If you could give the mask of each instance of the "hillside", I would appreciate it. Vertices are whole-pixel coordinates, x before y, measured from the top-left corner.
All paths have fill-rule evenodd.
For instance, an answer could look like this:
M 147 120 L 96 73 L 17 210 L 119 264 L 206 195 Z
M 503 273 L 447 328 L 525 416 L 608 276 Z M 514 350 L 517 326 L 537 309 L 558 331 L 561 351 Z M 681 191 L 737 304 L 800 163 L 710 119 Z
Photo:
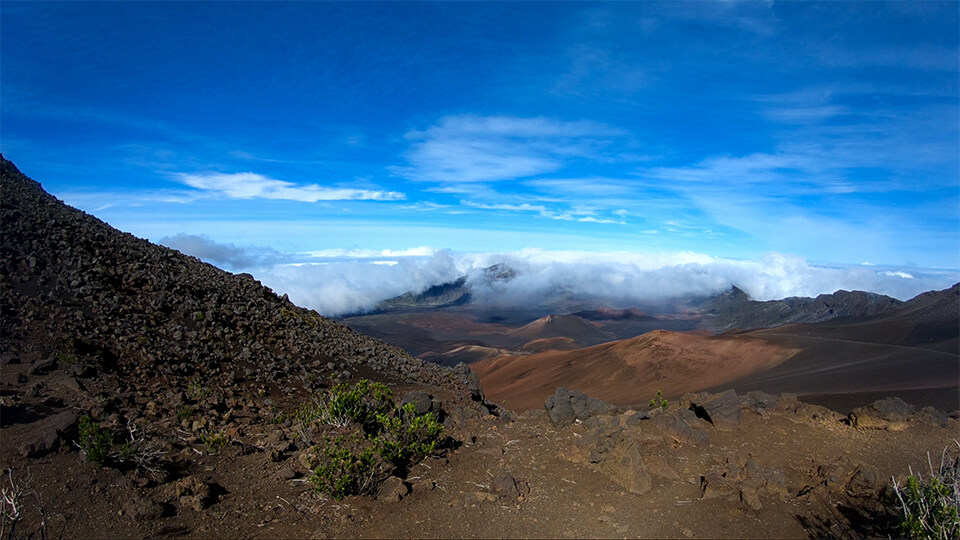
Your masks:
M 716 391 L 733 388 L 739 391 L 757 390 L 796 393 L 811 401 L 846 410 L 882 397 L 907 396 L 915 403 L 955 410 L 960 401 L 960 285 L 949 289 L 925 293 L 874 315 L 837 317 L 813 324 L 792 324 L 767 329 L 711 335 L 655 331 L 633 338 L 575 350 L 543 351 L 530 355 L 515 353 L 484 361 L 472 366 L 481 377 L 481 384 L 490 396 L 520 410 L 534 407 L 557 386 L 571 386 L 623 406 L 637 405 L 642 397 L 660 390 L 672 397 L 703 390 Z M 850 298 L 840 292 L 835 297 Z
M 509 335 L 519 337 L 526 341 L 531 341 L 550 338 L 568 338 L 584 345 L 591 345 L 610 340 L 612 336 L 594 324 L 575 315 L 549 315 L 514 330 L 508 331 Z
M 960 427 L 957 416 L 888 399 L 845 416 L 785 394 L 743 393 L 689 394 L 662 408 L 648 409 L 639 390 L 624 386 L 606 363 L 595 368 L 612 374 L 607 386 L 633 392 L 638 408 L 618 407 L 576 391 L 555 388 L 538 406 L 518 416 L 485 399 L 474 373 L 464 366 L 451 369 L 429 363 L 288 302 L 246 275 L 234 275 L 119 231 L 54 199 L 0 156 L 0 477 L 3 536 L 11 538 L 84 537 L 214 538 L 555 537 L 801 537 L 886 535 L 892 532 L 889 480 L 926 465 L 926 454 L 948 448 Z M 339 381 L 356 390 L 363 379 L 382 383 L 411 413 L 443 423 L 443 436 L 416 462 L 380 463 L 373 473 L 344 477 L 366 482 L 367 492 L 338 499 L 317 489 L 329 471 L 315 461 L 322 456 L 339 456 L 370 440 L 391 443 L 389 424 L 411 419 L 393 407 L 376 419 L 384 431 L 369 434 L 361 421 L 309 415 L 343 394 L 330 391 Z M 652 336 L 661 347 L 660 370 L 674 369 L 673 358 L 687 353 L 700 360 L 679 376 L 690 377 L 719 361 L 696 337 L 663 333 Z M 768 346 L 750 336 L 722 336 L 729 349 L 719 360 L 727 365 Z M 652 365 L 613 344 L 598 346 L 626 369 Z M 334 471 L 359 471 L 341 463 Z
M 703 303 L 702 308 L 707 316 L 711 317 L 711 329 L 722 332 L 733 329 L 746 330 L 774 327 L 797 323 L 813 323 L 826 321 L 841 317 L 861 317 L 889 313 L 897 309 L 902 305 L 901 301 L 887 296 L 869 292 L 840 290 L 830 294 L 822 294 L 814 298 L 804 297 L 790 297 L 779 300 L 763 301 L 752 301 L 746 293 L 734 286 L 728 291 Z
M 784 361 L 798 351 L 772 345 L 761 340 L 743 336 L 706 336 L 660 331 L 655 331 L 634 338 L 568 351 L 550 351 L 527 355 L 506 355 L 472 364 L 488 396 L 508 408 L 523 410 L 540 407 L 545 399 L 559 386 L 568 386 L 624 407 L 642 406 L 659 390 L 671 397 L 722 385 L 752 373 L 765 371 Z

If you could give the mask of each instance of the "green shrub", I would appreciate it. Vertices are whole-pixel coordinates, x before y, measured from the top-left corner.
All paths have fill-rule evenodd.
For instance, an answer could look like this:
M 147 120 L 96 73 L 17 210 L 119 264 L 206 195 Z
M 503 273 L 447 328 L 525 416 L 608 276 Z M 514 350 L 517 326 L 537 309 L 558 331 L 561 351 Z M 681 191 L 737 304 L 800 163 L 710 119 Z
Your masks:
M 185 420 L 192 416 L 194 412 L 194 410 L 191 406 L 187 405 L 181 405 L 177 410 L 177 418 L 181 420 Z
M 73 353 L 57 353 L 55 356 L 55 361 L 60 365 L 74 365 L 78 363 L 78 357 Z
M 377 472 L 378 468 L 373 448 L 352 449 L 356 444 L 348 444 L 342 435 L 332 440 L 328 438 L 322 448 L 315 449 L 313 474 L 311 478 L 316 490 L 325 493 L 338 500 L 349 495 L 370 493 L 377 482 Z
M 668 400 L 663 397 L 661 390 L 658 390 L 654 399 L 651 400 L 649 404 L 649 408 L 653 409 L 660 408 L 666 410 L 668 406 Z
M 210 453 L 215 454 L 220 452 L 224 448 L 229 445 L 231 441 L 229 437 L 221 431 L 216 433 L 204 433 L 200 435 L 200 439 L 205 445 Z
M 87 460 L 101 465 L 105 463 L 108 457 L 114 441 L 113 434 L 107 430 L 102 429 L 89 415 L 85 415 L 80 419 L 79 426 L 79 439 L 77 443 Z
M 416 416 L 414 404 L 406 404 L 391 417 L 384 414 L 378 415 L 378 423 L 383 427 L 383 431 L 375 440 L 376 449 L 382 459 L 400 469 L 405 469 L 435 452 L 441 435 L 444 431 L 444 426 L 438 423 L 434 415 L 430 413 Z
M 87 460 L 103 466 L 122 467 L 133 467 L 151 472 L 158 472 L 162 466 L 162 459 L 165 452 L 159 449 L 133 421 L 128 422 L 126 429 L 126 440 L 122 442 L 124 436 L 118 435 L 111 431 L 103 428 L 88 415 L 84 415 L 79 422 L 77 445 L 81 450 Z
M 894 490 L 899 503 L 900 519 L 900 533 L 909 538 L 928 538 L 947 539 L 960 537 L 960 517 L 957 510 L 960 505 L 960 455 L 951 455 L 949 446 L 942 452 L 940 469 L 935 471 L 930 461 L 930 475 L 925 481 L 918 472 L 915 476 L 912 470 L 902 486 L 893 478 Z
M 417 415 L 413 403 L 397 408 L 389 389 L 383 384 L 362 380 L 353 385 L 338 384 L 324 395 L 298 410 L 294 415 L 302 438 L 310 443 L 310 430 L 316 422 L 326 425 L 325 430 L 352 430 L 350 437 L 339 435 L 334 438 L 326 437 L 321 445 L 312 447 L 311 468 L 313 472 L 311 479 L 317 490 L 338 499 L 348 495 L 370 493 L 382 479 L 394 470 L 405 471 L 425 457 L 434 453 L 440 444 L 444 428 L 433 413 Z
M 204 386 L 200 380 L 196 379 L 187 384 L 187 396 L 191 399 L 198 401 L 206 399 L 210 394 L 210 390 Z
M 345 383 L 339 383 L 330 390 L 326 401 L 320 405 L 320 418 L 323 422 L 337 426 L 343 426 L 355 421 L 362 425 L 368 425 L 375 421 L 378 415 L 388 413 L 394 406 L 391 391 L 386 385 L 362 379 L 352 387 Z

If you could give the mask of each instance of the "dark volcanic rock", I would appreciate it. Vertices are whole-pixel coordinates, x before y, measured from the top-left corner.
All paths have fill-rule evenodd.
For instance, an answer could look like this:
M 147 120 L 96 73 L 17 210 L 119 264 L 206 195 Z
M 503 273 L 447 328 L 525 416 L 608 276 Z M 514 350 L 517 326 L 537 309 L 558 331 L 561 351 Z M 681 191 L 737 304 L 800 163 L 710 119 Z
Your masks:
M 612 449 L 600 464 L 600 470 L 629 493 L 644 494 L 652 490 L 652 480 L 644 465 L 638 444 L 632 441 L 628 441 Z
M 709 446 L 710 442 L 710 436 L 704 428 L 698 425 L 700 421 L 690 409 L 680 409 L 677 413 L 657 416 L 654 421 L 655 425 L 666 435 L 681 443 L 703 446 Z
M 892 397 L 876 401 L 869 405 L 852 410 L 848 415 L 848 421 L 853 427 L 895 430 L 901 430 L 906 428 L 909 417 L 914 414 L 915 410 L 913 406 L 896 397 Z
M 490 493 L 500 498 L 506 498 L 509 500 L 515 500 L 520 494 L 517 483 L 510 471 L 503 471 L 491 482 L 490 489 Z
M 487 411 L 497 409 L 485 400 L 476 375 L 465 366 L 457 370 L 431 364 L 311 311 L 294 305 L 248 275 L 234 275 L 180 253 L 121 232 L 94 217 L 61 203 L 0 155 L 0 235 L 0 358 L 4 359 L 0 389 L 3 393 L 2 450 L 21 459 L 33 459 L 58 450 L 75 452 L 77 416 L 88 414 L 113 442 L 108 465 L 149 473 L 165 495 L 161 507 L 144 499 L 132 499 L 119 510 L 135 518 L 154 519 L 161 513 L 204 510 L 217 502 L 222 489 L 210 477 L 196 478 L 192 460 L 201 455 L 212 460 L 251 456 L 271 465 L 303 451 L 290 417 L 316 393 L 335 384 L 365 378 L 400 388 L 418 412 L 433 412 L 444 422 L 441 409 Z M 462 436 L 463 425 L 448 420 L 447 442 Z M 290 479 L 292 472 L 273 470 L 266 476 Z M 132 461 L 120 456 L 126 447 L 135 449 Z M 302 430 L 311 437 L 316 426 Z
M 578 419 L 582 421 L 594 416 L 613 414 L 617 410 L 615 406 L 576 390 L 571 391 L 564 387 L 559 387 L 554 394 L 545 400 L 545 408 L 552 423 L 559 428 L 571 424 Z
M 377 493 L 376 498 L 384 502 L 398 502 L 410 492 L 410 486 L 402 479 L 395 476 L 391 476 L 381 485 Z
M 448 369 L 413 358 L 403 351 L 363 335 L 339 323 L 289 303 L 248 275 L 233 275 L 178 252 L 117 231 L 96 218 L 63 204 L 21 173 L 11 162 L 0 157 L 3 203 L 0 254 L 0 298 L 2 350 L 0 356 L 34 363 L 28 375 L 41 376 L 63 370 L 84 374 L 90 395 L 131 393 L 130 398 L 148 401 L 152 391 L 147 382 L 186 393 L 189 385 L 201 380 L 206 392 L 234 387 L 239 379 L 268 388 L 291 389 L 368 370 L 403 381 L 448 388 L 458 395 L 472 393 L 477 400 L 484 399 L 472 371 L 450 378 Z M 64 393 L 67 404 L 79 404 L 85 392 Z M 171 414 L 162 404 L 155 413 Z M 221 390 L 212 397 L 226 398 Z
M 719 430 L 733 430 L 740 426 L 741 419 L 740 402 L 734 390 L 728 390 L 718 394 L 694 395 L 682 400 L 690 402 L 689 408 L 699 417 L 711 423 Z
M 63 440 L 73 434 L 78 422 L 78 418 L 76 414 L 70 411 L 65 411 L 46 418 L 35 423 L 31 430 L 30 439 L 24 442 L 20 448 L 21 454 L 28 457 L 38 457 L 54 451 L 61 445 Z

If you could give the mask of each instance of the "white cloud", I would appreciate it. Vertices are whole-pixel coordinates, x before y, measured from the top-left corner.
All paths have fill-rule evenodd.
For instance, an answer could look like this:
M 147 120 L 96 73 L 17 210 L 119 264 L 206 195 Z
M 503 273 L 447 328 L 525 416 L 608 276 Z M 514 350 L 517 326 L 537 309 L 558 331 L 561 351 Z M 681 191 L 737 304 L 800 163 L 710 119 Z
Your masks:
M 627 224 L 623 221 L 619 220 L 599 218 L 595 217 L 596 211 L 592 209 L 582 208 L 577 208 L 567 211 L 559 211 L 551 209 L 544 205 L 536 205 L 528 203 L 515 204 L 505 203 L 482 203 L 470 201 L 463 201 L 462 204 L 469 207 L 486 210 L 520 212 L 532 212 L 546 218 L 563 221 L 574 221 L 586 223 L 609 224 Z
M 385 249 L 381 250 L 365 249 L 332 249 L 303 252 L 299 254 L 318 259 L 368 259 L 390 257 L 430 257 L 439 251 L 435 248 L 425 246 L 416 247 L 398 250 Z
M 580 218 L 576 221 L 588 223 L 607 224 L 618 224 L 623 225 L 627 223 L 619 220 L 596 218 L 592 216 L 588 216 Z
M 242 270 L 254 267 L 272 266 L 287 261 L 290 257 L 269 248 L 255 247 L 239 247 L 233 244 L 216 242 L 204 235 L 179 234 L 162 238 L 157 243 L 196 257 L 221 267 L 231 270 Z
M 401 200 L 405 198 L 402 193 L 390 191 L 325 187 L 315 184 L 300 185 L 290 182 L 274 179 L 252 172 L 237 173 L 179 174 L 175 176 L 180 182 L 197 189 L 217 193 L 231 198 L 244 199 L 256 198 L 308 202 L 315 202 L 323 200 Z
M 279 294 L 287 293 L 293 301 L 332 317 L 372 309 L 378 302 L 408 292 L 420 292 L 431 286 L 449 282 L 466 275 L 477 300 L 504 305 L 530 305 L 568 300 L 619 307 L 641 306 L 689 295 L 714 295 L 736 285 L 756 300 L 770 300 L 793 296 L 815 296 L 843 289 L 872 291 L 905 300 L 927 290 L 947 288 L 960 279 L 960 272 L 854 265 L 847 267 L 816 266 L 796 256 L 773 253 L 751 260 L 724 259 L 694 252 L 653 253 L 568 251 L 532 249 L 511 252 L 459 253 L 422 246 L 399 250 L 325 250 L 306 253 L 279 254 L 270 249 L 218 244 L 207 238 L 182 236 L 165 239 L 166 244 L 232 270 L 243 268 Z M 495 264 L 505 264 L 518 273 L 514 280 L 492 283 L 484 277 L 483 269 Z
M 602 124 L 591 122 L 566 122 L 543 118 L 523 118 L 500 116 L 486 117 L 463 115 L 442 118 L 437 124 L 423 131 L 410 131 L 406 137 L 413 143 L 406 156 L 409 166 L 393 168 L 395 173 L 413 180 L 459 184 L 508 180 L 530 177 L 563 169 L 570 158 L 595 157 L 606 139 L 624 135 L 621 131 Z

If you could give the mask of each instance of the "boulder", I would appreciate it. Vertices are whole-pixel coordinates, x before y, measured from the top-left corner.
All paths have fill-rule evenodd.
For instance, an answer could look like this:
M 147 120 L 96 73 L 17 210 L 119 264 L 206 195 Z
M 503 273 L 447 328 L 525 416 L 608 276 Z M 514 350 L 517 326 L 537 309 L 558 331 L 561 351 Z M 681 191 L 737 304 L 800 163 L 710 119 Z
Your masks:
M 570 402 L 569 392 L 565 387 L 561 387 L 556 390 L 554 395 L 548 397 L 545 403 L 545 408 L 549 418 L 553 425 L 557 427 L 562 427 L 572 424 L 576 419 L 574 410 Z
M 64 438 L 68 438 L 77 426 L 78 418 L 76 414 L 70 411 L 64 411 L 45 418 L 34 423 L 34 427 L 30 432 L 30 437 L 20 447 L 20 454 L 27 457 L 37 457 L 45 455 L 57 449 Z
M 740 398 L 742 408 L 764 417 L 766 416 L 768 411 L 777 408 L 777 397 L 771 394 L 761 391 L 750 391 L 744 396 Z
M 643 462 L 647 471 L 650 475 L 668 480 L 679 480 L 680 477 L 676 470 L 661 456 L 653 454 L 643 456 Z
M 852 410 L 847 417 L 851 426 L 864 429 L 883 429 L 891 431 L 900 431 L 907 428 L 909 417 L 915 413 L 914 407 L 896 396 L 875 401 L 869 405 Z
M 632 415 L 630 410 L 624 415 L 623 424 L 628 428 L 632 428 L 637 426 L 641 424 L 644 420 L 648 420 L 651 418 L 649 414 L 644 411 L 632 411 Z
M 551 421 L 556 427 L 562 427 L 571 424 L 576 420 L 584 421 L 594 416 L 615 414 L 618 410 L 615 406 L 576 390 L 569 390 L 565 387 L 559 387 L 552 396 L 548 397 L 544 406 Z
M 459 377 L 461 382 L 471 394 L 472 399 L 476 401 L 484 401 L 484 395 L 480 385 L 480 384 L 478 375 L 466 364 L 461 362 L 454 369 L 454 374 Z
M 689 422 L 690 418 L 695 422 L 699 421 L 689 409 L 682 409 L 676 413 L 655 417 L 654 423 L 662 433 L 678 442 L 700 446 L 709 446 L 710 442 L 710 437 L 706 430 L 701 427 L 696 427 Z
M 738 428 L 741 422 L 740 403 L 735 390 L 728 390 L 718 394 L 712 394 L 695 395 L 690 398 L 690 409 L 699 417 L 711 423 L 718 430 L 730 431 Z
M 644 494 L 652 490 L 651 478 L 645 467 L 637 442 L 628 441 L 612 449 L 604 458 L 600 465 L 600 470 L 611 479 L 625 490 L 635 494 Z
M 421 391 L 411 391 L 404 394 L 401 400 L 401 406 L 413 403 L 416 415 L 422 415 L 431 412 L 439 415 L 441 403 L 427 392 Z

